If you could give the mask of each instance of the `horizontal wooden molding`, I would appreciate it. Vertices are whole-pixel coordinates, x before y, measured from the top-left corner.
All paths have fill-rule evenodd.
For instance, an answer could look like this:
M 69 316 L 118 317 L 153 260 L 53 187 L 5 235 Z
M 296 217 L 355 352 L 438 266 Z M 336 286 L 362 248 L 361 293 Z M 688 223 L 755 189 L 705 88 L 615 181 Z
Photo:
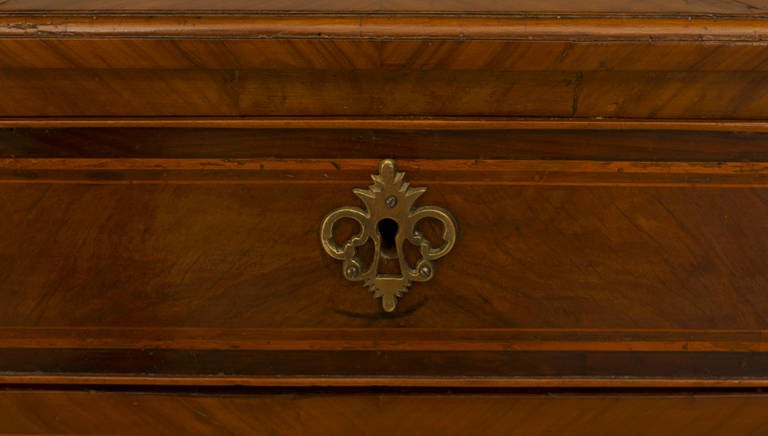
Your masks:
M 759 388 L 768 387 L 768 378 L 677 378 L 661 377 L 657 378 L 621 377 L 407 377 L 259 377 L 235 376 L 172 376 L 122 375 L 18 374 L 0 373 L 0 384 L 35 385 L 120 385 L 147 386 L 215 386 L 280 387 L 423 387 L 506 388 Z
M 525 14 L 550 13 L 563 14 L 702 14 L 713 15 L 717 14 L 760 15 L 766 13 L 766 7 L 759 1 L 744 2 L 724 1 L 678 0 L 639 2 L 631 0 L 574 2 L 566 0 L 445 0 L 438 2 L 427 0 L 362 0 L 351 2 L 344 0 L 328 0 L 324 1 L 298 0 L 287 2 L 280 0 L 158 0 L 148 2 L 127 2 L 119 0 L 104 0 L 97 2 L 89 0 L 26 0 L 22 2 L 12 2 L 0 4 L 0 11 L 8 13 L 26 13 L 87 12 L 100 14 L 109 13 L 133 13 L 182 14 L 191 12 L 218 13 L 297 13 L 305 12 L 338 14 L 343 13 L 368 13 L 389 14 L 393 13 L 468 14 L 476 13 Z
M 0 183 L 20 183 L 165 184 L 169 183 L 190 184 L 313 183 L 329 183 L 333 184 L 366 183 L 373 168 L 377 165 L 378 159 L 210 159 L 112 158 L 0 158 Z M 399 161 L 399 167 L 421 183 L 472 185 L 514 185 L 680 187 L 704 186 L 715 188 L 747 188 L 768 186 L 768 162 L 668 162 L 545 160 L 480 160 L 456 159 L 430 160 L 408 159 Z
M 344 130 L 367 129 L 430 130 L 450 130 L 454 131 L 469 130 L 595 130 L 618 131 L 629 130 L 650 131 L 654 130 L 677 131 L 754 132 L 768 132 L 768 121 L 754 120 L 695 120 L 673 119 L 662 120 L 650 119 L 590 118 L 560 118 L 448 117 L 431 117 L 427 118 L 409 117 L 368 118 L 362 117 L 151 117 L 0 117 L 0 128 L 134 128 L 157 127 L 182 128 L 223 128 L 284 129 L 333 129 Z
M 761 19 L 747 18 L 694 16 L 666 17 L 619 17 L 541 16 L 400 16 L 395 19 L 387 16 L 365 15 L 262 15 L 244 16 L 240 15 L 154 16 L 148 21 L 146 17 L 126 15 L 109 16 L 82 13 L 82 15 L 0 15 L 0 37 L 71 38 L 115 37 L 124 38 L 270 38 L 274 39 L 307 38 L 397 39 L 401 38 L 470 40 L 475 39 L 587 41 L 603 40 L 638 41 L 738 41 L 763 42 L 768 39 L 768 27 Z
M 436 329 L 414 328 L 401 329 L 347 328 L 185 328 L 163 327 L 100 327 L 0 327 L 0 349 L 154 349 L 177 350 L 264 350 L 355 351 L 359 350 L 406 351 L 621 351 L 648 352 L 768 352 L 768 330 L 722 330 L 680 329 L 676 330 L 632 329 L 481 329 Z
M 767 13 L 764 2 L 756 1 L 745 2 L 729 1 L 676 0 L 640 2 L 632 0 L 602 1 L 591 0 L 576 2 L 565 0 L 445 0 L 438 2 L 427 0 L 360 0 L 353 2 L 342 0 L 326 0 L 321 2 L 309 0 L 296 0 L 289 2 L 277 0 L 164 0 L 127 2 L 120 0 L 104 0 L 97 2 L 89 0 L 26 0 L 22 2 L 11 2 L 0 4 L 0 11 L 8 13 L 59 13 L 73 12 L 99 14 L 120 13 L 168 14 L 173 15 L 193 13 L 258 13 L 318 13 L 335 14 L 348 13 L 391 14 L 396 13 L 463 14 L 601 14 L 661 15 L 665 14 L 748 15 L 759 15 Z

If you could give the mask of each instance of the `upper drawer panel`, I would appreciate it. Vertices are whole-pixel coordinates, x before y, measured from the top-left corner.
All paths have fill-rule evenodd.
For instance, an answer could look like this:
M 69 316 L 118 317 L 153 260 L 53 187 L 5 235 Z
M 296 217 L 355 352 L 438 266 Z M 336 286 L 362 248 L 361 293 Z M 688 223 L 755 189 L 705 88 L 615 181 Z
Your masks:
M 4 97 L 0 103 L 0 117 L 237 116 L 366 116 L 471 116 L 673 118 L 712 119 L 763 119 L 768 117 L 768 91 L 764 72 L 512 72 L 489 71 L 353 71 L 321 72 L 313 70 L 125 70 L 22 69 L 0 71 Z
M 82 14 L 47 15 L 0 12 L 0 117 L 147 117 L 190 116 L 248 117 L 341 116 L 373 117 L 484 116 L 606 118 L 765 119 L 768 115 L 768 92 L 765 83 L 767 30 L 762 19 L 746 16 L 618 16 L 598 13 L 595 17 L 538 15 L 322 14 L 261 13 L 176 15 L 172 14 Z

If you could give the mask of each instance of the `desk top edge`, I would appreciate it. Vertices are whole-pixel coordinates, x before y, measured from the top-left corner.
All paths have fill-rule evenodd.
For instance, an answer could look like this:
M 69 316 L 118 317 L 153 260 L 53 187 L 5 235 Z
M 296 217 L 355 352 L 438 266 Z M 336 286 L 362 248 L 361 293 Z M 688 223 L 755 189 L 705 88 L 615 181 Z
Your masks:
M 691 0 L 646 1 L 638 2 L 631 0 L 591 0 L 579 2 L 559 0 L 446 0 L 438 3 L 431 0 L 367 0 L 352 2 L 340 0 L 299 0 L 288 2 L 277 0 L 159 0 L 145 1 L 103 0 L 97 3 L 86 0 L 7 0 L 0 3 L 0 13 L 40 13 L 44 14 L 63 13 L 107 14 L 120 13 L 162 15 L 187 14 L 254 14 L 271 13 L 282 14 L 305 13 L 334 14 L 425 14 L 432 15 L 455 14 L 498 14 L 502 15 L 569 14 L 608 15 L 618 14 L 639 15 L 685 15 L 689 14 L 717 16 L 739 15 L 744 16 L 768 16 L 768 0 L 753 0 L 748 2 Z

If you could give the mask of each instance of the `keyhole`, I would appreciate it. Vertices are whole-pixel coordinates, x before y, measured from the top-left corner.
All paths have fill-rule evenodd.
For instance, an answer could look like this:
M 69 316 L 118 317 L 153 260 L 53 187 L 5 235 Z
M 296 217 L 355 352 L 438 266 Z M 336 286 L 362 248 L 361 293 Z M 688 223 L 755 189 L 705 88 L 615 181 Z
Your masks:
M 399 227 L 395 220 L 389 218 L 385 218 L 380 220 L 377 227 L 381 238 L 381 255 L 386 259 L 393 259 L 397 258 L 397 253 L 396 238 Z

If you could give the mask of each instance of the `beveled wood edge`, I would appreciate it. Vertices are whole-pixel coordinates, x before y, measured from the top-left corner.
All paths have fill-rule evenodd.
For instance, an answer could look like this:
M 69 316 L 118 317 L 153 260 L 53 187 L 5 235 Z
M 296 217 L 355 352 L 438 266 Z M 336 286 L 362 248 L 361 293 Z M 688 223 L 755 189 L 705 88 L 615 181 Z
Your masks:
M 94 385 L 171 386 L 230 387 L 382 387 L 447 388 L 761 388 L 768 387 L 768 379 L 758 378 L 669 378 L 607 377 L 416 377 L 254 377 L 232 376 L 157 376 L 135 375 L 71 375 L 43 374 L 37 375 L 0 373 L 0 385 Z
M 380 159 L 269 159 L 247 158 L 228 159 L 110 158 L 15 158 L 0 158 L 0 183 L 153 184 L 259 184 L 267 183 L 294 184 L 334 184 L 365 183 Z M 454 159 L 403 159 L 397 161 L 401 170 L 413 173 L 420 183 L 435 183 L 443 185 L 589 186 L 682 187 L 704 186 L 712 188 L 755 188 L 768 186 L 768 162 L 717 162 L 556 160 Z
M 101 327 L 0 327 L 0 349 L 63 349 L 98 350 L 119 349 L 257 351 L 486 351 L 549 351 L 644 352 L 768 352 L 768 330 L 752 330 L 574 329 L 463 328 L 459 329 L 415 328 L 395 329 L 349 328 L 244 328 Z
M 273 129 L 321 129 L 344 130 L 371 129 L 404 130 L 446 130 L 450 131 L 499 130 L 593 130 L 608 131 L 627 130 L 644 131 L 653 130 L 676 131 L 749 132 L 768 132 L 768 121 L 716 120 L 594 119 L 565 118 L 547 119 L 525 118 L 476 118 L 468 117 L 402 118 L 331 118 L 313 117 L 267 118 L 251 117 L 236 118 L 226 117 L 154 117 L 148 118 L 132 117 L 99 118 L 93 117 L 71 118 L 0 117 L 0 128 L 139 128 L 162 127 L 170 128 Z
M 672 14 L 741 15 L 758 15 L 765 13 L 766 7 L 760 2 L 697 2 L 674 0 L 659 2 L 638 2 L 630 0 L 622 0 L 610 2 L 530 1 L 512 0 L 477 0 L 470 2 L 459 0 L 445 0 L 438 2 L 427 0 L 394 1 L 388 0 L 360 0 L 352 3 L 347 0 L 305 1 L 257 0 L 246 1 L 240 0 L 189 0 L 185 1 L 171 0 L 158 0 L 151 2 L 127 2 L 119 0 L 72 0 L 62 1 L 40 0 L 27 0 L 8 4 L 0 4 L 0 10 L 9 13 L 34 13 L 49 14 L 58 12 L 102 14 L 115 13 L 175 14 L 204 13 L 322 13 L 330 14 L 355 13 L 393 14 L 398 13 L 459 14 L 587 14 L 668 15 Z
M 402 159 L 399 168 L 403 170 L 419 171 L 425 174 L 434 172 L 471 173 L 478 174 L 520 172 L 573 173 L 626 174 L 728 174 L 739 175 L 746 174 L 759 175 L 768 174 L 768 162 L 698 161 L 632 161 L 610 160 L 484 159 Z M 0 158 L 0 170 L 62 170 L 67 171 L 90 170 L 141 170 L 186 171 L 193 170 L 220 171 L 252 171 L 271 172 L 294 171 L 310 172 L 334 170 L 338 172 L 369 172 L 372 164 L 378 164 L 379 158 L 343 158 L 339 159 L 317 158 L 296 159 L 270 158 L 100 158 L 17 158 Z M 327 179 L 331 176 L 323 172 L 320 177 Z M 440 173 L 430 174 L 439 177 Z M 307 177 L 310 181 L 316 177 Z
M 727 17 L 694 15 L 653 17 L 633 16 L 594 16 L 548 15 L 536 16 L 470 15 L 396 16 L 361 14 L 337 15 L 206 15 L 180 16 L 151 14 L 151 21 L 142 16 L 75 13 L 54 16 L 48 15 L 0 13 L 0 37 L 71 38 L 115 37 L 124 38 L 197 38 L 216 39 L 225 38 L 322 39 L 326 38 L 353 39 L 445 39 L 464 40 L 483 39 L 541 41 L 585 41 L 608 40 L 633 41 L 689 41 L 693 42 L 722 41 L 764 42 L 768 39 L 768 27 L 762 17 L 747 16 Z

